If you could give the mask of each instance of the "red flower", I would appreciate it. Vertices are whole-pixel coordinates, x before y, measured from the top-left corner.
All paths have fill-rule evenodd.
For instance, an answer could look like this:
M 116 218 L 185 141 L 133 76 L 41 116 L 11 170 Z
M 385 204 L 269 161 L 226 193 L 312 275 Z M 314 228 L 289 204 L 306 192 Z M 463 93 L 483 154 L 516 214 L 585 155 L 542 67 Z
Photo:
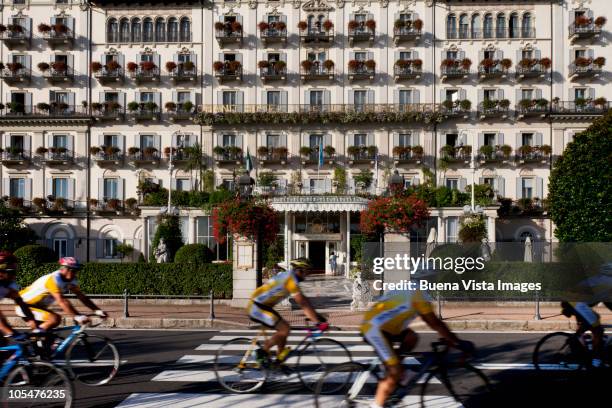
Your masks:
M 367 234 L 374 234 L 383 233 L 387 231 L 392 232 L 406 233 L 410 230 L 412 226 L 420 226 L 429 216 L 429 211 L 425 202 L 413 195 L 408 197 L 400 195 L 391 197 L 379 198 L 371 201 L 368 206 L 367 210 L 362 211 L 360 223 L 362 233 Z
M 264 243 L 269 243 L 275 240 L 279 229 L 277 214 L 268 204 L 259 204 L 252 201 L 242 201 L 235 199 L 228 201 L 213 209 L 213 233 L 216 239 L 221 243 L 225 242 L 226 236 L 232 234 L 248 237 L 255 240 L 259 229 L 262 234 L 261 238 Z

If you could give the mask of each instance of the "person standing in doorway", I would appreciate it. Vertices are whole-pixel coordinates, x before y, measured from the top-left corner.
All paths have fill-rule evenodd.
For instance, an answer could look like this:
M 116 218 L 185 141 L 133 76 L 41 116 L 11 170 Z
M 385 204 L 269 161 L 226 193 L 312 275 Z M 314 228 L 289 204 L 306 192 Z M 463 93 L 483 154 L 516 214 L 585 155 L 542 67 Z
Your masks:
M 329 259 L 330 267 L 332 275 L 336 275 L 337 265 L 337 257 L 335 253 L 336 252 L 331 252 Z

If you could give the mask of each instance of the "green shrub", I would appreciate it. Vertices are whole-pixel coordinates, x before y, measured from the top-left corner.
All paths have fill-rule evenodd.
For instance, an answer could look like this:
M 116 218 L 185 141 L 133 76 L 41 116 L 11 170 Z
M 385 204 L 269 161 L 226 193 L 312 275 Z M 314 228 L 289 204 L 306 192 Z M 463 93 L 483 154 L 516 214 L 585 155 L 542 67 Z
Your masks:
M 208 295 L 212 289 L 216 298 L 232 298 L 232 264 L 184 264 L 172 263 L 162 264 L 140 263 L 87 263 L 79 273 L 78 278 L 82 290 L 88 294 L 104 294 L 121 295 L 126 287 L 131 295 L 166 295 L 171 296 Z M 23 287 L 27 286 L 39 277 L 57 269 L 57 263 L 44 264 L 36 268 L 23 270 L 17 276 L 19 284 Z
M 27 245 L 17 249 L 13 254 L 18 258 L 21 269 L 30 269 L 38 267 L 46 263 L 57 261 L 59 256 L 51 249 L 45 246 L 35 244 L 33 245 Z
M 197 243 L 198 244 L 188 244 L 181 247 L 176 253 L 174 260 L 175 263 L 186 263 L 201 264 L 208 263 L 212 262 L 213 258 L 213 253 L 206 245 Z

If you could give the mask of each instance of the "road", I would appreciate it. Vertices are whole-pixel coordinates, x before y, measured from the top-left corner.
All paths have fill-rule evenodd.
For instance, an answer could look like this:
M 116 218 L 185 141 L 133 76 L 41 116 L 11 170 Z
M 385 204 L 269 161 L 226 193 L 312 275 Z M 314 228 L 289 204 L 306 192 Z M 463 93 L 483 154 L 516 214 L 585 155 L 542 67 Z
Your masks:
M 111 384 L 101 387 L 76 386 L 77 407 L 118 407 L 127 408 L 196 407 L 214 408 L 231 406 L 252 408 L 275 407 L 280 408 L 313 407 L 312 397 L 294 381 L 288 380 L 270 384 L 256 394 L 244 395 L 226 394 L 214 379 L 211 356 L 222 341 L 236 336 L 253 335 L 255 331 L 229 331 L 111 330 L 95 332 L 111 337 L 119 348 L 123 362 L 119 375 Z M 496 407 L 569 407 L 584 406 L 589 400 L 596 401 L 598 406 L 610 396 L 609 388 L 612 378 L 603 379 L 558 372 L 536 373 L 530 365 L 534 345 L 544 333 L 484 332 L 463 332 L 460 336 L 475 343 L 479 353 L 474 363 L 485 371 L 495 386 Z M 331 337 L 345 340 L 355 357 L 362 358 L 372 356 L 370 348 L 359 342 L 356 332 L 334 332 Z M 432 407 L 456 407 L 443 387 L 432 388 Z M 417 350 L 426 351 L 435 337 L 433 333 L 422 333 Z M 421 391 L 417 388 L 403 402 L 405 406 L 419 406 L 417 397 Z

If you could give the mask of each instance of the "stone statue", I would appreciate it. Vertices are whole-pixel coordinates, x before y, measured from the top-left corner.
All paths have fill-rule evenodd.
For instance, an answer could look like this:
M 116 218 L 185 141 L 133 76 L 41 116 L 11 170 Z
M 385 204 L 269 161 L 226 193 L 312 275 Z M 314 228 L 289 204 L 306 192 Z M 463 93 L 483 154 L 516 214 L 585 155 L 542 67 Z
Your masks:
M 168 255 L 167 248 L 165 242 L 163 238 L 160 238 L 160 241 L 157 247 L 154 251 L 154 255 L 157 263 L 167 263 L 168 261 Z
M 351 310 L 362 310 L 367 308 L 372 299 L 372 295 L 369 284 L 361 279 L 360 273 L 353 281 L 352 296 Z

